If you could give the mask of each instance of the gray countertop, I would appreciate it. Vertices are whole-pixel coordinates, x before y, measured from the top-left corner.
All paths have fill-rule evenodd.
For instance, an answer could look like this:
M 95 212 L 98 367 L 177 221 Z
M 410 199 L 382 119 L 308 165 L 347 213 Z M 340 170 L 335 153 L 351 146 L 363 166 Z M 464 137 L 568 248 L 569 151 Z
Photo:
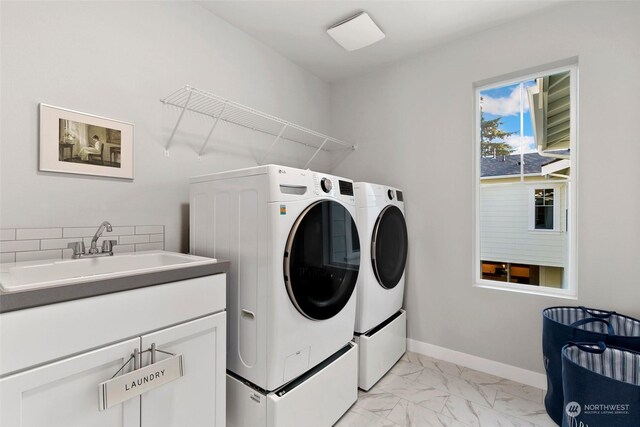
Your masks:
M 216 274 L 229 273 L 230 261 L 218 261 L 217 263 L 204 265 L 179 268 L 168 271 L 155 272 L 110 279 L 98 280 L 93 282 L 13 292 L 5 292 L 0 290 L 0 313 L 8 312 L 68 301 L 130 290 Z

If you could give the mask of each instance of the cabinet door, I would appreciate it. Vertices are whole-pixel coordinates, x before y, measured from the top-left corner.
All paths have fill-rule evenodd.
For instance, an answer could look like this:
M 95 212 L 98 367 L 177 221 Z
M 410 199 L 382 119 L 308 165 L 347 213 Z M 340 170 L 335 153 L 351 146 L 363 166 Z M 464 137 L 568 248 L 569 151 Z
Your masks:
M 212 426 L 225 426 L 226 344 L 226 312 L 202 318 L 159 331 L 142 337 L 142 350 L 148 350 L 154 342 L 158 350 L 183 355 L 184 376 L 170 383 L 142 395 L 141 404 L 141 425 L 145 427 Z M 147 366 L 150 362 L 150 352 L 145 352 L 142 358 L 142 365 Z M 157 362 L 171 356 L 157 352 Z
M 108 427 L 132 427 L 139 426 L 140 398 L 135 398 L 104 411 L 99 411 L 99 384 L 111 378 L 129 358 L 135 348 L 139 348 L 140 340 L 136 338 L 117 344 L 105 347 L 0 379 L 0 427 L 66 427 L 75 426 Z M 128 372 L 133 367 L 129 366 L 123 372 Z

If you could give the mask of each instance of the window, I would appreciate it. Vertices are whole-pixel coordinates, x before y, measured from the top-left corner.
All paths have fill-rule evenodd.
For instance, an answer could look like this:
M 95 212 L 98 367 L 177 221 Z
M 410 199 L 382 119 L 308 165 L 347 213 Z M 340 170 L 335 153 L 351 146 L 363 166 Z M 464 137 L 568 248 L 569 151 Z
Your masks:
M 529 191 L 529 208 L 528 212 L 529 218 L 529 230 L 536 232 L 561 231 L 560 209 L 564 202 L 564 184 L 534 184 Z
M 577 133 L 575 127 L 577 115 L 576 98 L 577 67 L 565 66 L 547 71 L 476 87 L 476 132 L 475 151 L 477 159 L 475 232 L 476 236 L 475 281 L 477 285 L 533 293 L 539 293 L 571 297 L 575 297 L 575 206 Z
M 554 189 L 535 189 L 534 193 L 535 195 L 534 222 L 534 228 L 542 230 L 554 230 L 554 223 L 553 219 L 554 215 L 554 206 L 553 202 L 554 194 Z

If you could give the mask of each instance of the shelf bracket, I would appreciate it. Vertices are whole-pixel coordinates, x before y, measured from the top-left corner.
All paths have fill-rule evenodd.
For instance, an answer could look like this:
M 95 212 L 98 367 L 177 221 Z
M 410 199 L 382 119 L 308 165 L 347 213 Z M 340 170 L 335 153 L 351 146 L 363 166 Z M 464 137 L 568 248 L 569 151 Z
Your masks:
M 223 104 L 223 105 L 222 109 L 219 115 L 216 117 L 212 127 L 207 136 L 198 154 L 199 158 L 201 157 L 215 129 L 227 106 L 228 102 L 228 101 Z
M 274 140 L 269 148 L 266 152 L 261 162 L 260 161 L 260 165 L 264 164 L 264 160 L 265 161 L 275 145 L 282 136 L 288 126 L 288 124 L 284 124 L 284 125 L 279 133 Z
M 319 152 L 321 151 L 328 140 L 328 138 L 325 138 L 321 145 L 320 145 L 311 157 L 304 166 L 303 169 L 307 169 L 308 167 Z
M 189 90 L 189 94 L 186 101 L 184 106 L 180 114 L 175 126 L 167 143 L 165 147 L 165 155 L 169 156 L 168 155 L 170 146 L 171 146 L 174 137 L 179 125 L 180 124 L 185 112 L 187 109 L 191 99 L 193 92 L 194 91 Z

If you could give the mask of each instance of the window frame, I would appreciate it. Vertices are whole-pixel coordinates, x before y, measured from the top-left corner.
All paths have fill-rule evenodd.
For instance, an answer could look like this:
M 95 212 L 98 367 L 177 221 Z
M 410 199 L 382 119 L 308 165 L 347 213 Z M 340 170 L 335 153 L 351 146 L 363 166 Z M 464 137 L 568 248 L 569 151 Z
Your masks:
M 556 233 L 565 231 L 560 228 L 561 223 L 561 219 L 560 215 L 561 209 L 558 196 L 560 190 L 563 184 L 557 183 L 550 184 L 542 183 L 540 184 L 531 184 L 529 189 L 528 212 L 528 231 L 535 233 Z M 535 191 L 539 189 L 544 190 L 552 189 L 554 192 L 553 215 L 553 229 L 541 229 L 535 227 L 536 212 L 535 195 Z
M 472 144 L 473 166 L 473 201 L 474 205 L 473 220 L 473 270 L 472 287 L 576 300 L 578 295 L 577 264 L 578 184 L 579 180 L 578 161 L 578 131 L 579 127 L 578 110 L 579 101 L 578 94 L 578 66 L 577 57 L 557 63 L 496 77 L 472 84 L 473 114 Z M 563 288 L 556 288 L 487 280 L 482 278 L 480 238 L 481 136 L 480 122 L 481 124 L 480 96 L 481 92 L 488 90 L 567 71 L 570 73 L 570 97 L 571 101 L 570 118 L 571 122 L 570 137 L 570 178 L 562 181 L 566 185 L 564 206 L 568 211 L 566 228 L 567 238 L 567 261 L 565 269 L 565 281 Z M 557 233 L 563 231 L 555 229 L 560 226 L 559 215 L 559 208 L 555 202 L 556 192 L 554 195 L 554 230 L 543 230 L 529 227 L 532 233 Z M 558 186 L 559 181 L 546 183 L 530 183 L 534 190 L 547 185 Z M 534 205 L 535 199 L 530 197 L 530 203 Z M 556 218 L 556 208 L 558 213 Z

